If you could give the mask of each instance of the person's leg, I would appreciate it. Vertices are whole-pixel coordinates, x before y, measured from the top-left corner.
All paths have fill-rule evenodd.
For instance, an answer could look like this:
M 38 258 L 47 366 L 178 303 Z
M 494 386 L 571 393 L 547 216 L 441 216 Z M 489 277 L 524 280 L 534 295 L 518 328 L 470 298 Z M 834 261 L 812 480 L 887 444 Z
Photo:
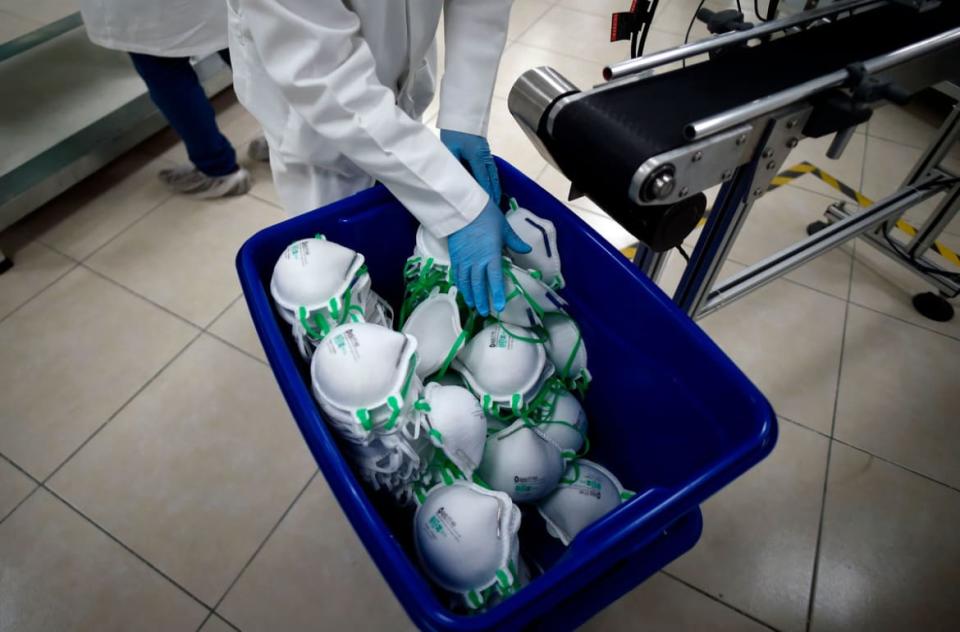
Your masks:
M 134 66 L 147 85 L 152 100 L 183 141 L 186 147 L 189 159 L 200 171 L 209 176 L 224 176 L 238 171 L 235 152 L 231 144 L 217 127 L 214 111 L 203 90 L 196 74 L 187 58 L 166 58 L 136 53 L 130 53 Z

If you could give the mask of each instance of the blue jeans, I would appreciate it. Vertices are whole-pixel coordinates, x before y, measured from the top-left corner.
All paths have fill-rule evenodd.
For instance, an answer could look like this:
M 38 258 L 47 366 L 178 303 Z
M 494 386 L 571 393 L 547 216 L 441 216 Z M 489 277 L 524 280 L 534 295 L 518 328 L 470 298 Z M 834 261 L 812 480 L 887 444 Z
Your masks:
M 211 176 L 220 176 L 235 172 L 238 168 L 235 151 L 230 142 L 218 129 L 213 108 L 210 104 L 190 63 L 189 58 L 161 57 L 136 53 L 129 53 L 135 68 L 147 85 L 151 99 L 183 141 L 190 161 L 202 172 Z M 229 53 L 225 50 L 219 52 L 224 61 L 229 64 Z

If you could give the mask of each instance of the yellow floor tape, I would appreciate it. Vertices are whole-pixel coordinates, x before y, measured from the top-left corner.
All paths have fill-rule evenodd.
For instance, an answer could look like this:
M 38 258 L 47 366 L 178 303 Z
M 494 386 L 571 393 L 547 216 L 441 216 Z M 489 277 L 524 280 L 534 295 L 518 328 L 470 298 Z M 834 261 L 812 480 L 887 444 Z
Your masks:
M 871 206 L 874 202 L 860 192 L 819 168 L 808 162 L 802 162 L 782 172 L 773 178 L 768 189 L 770 191 L 785 185 L 807 174 L 812 174 L 829 186 L 855 202 L 861 207 Z M 960 256 L 948 247 L 940 242 L 934 242 L 931 248 L 943 258 L 960 268 Z M 911 238 L 918 233 L 918 229 L 903 219 L 899 219 L 894 226 Z M 627 257 L 632 259 L 636 252 L 638 245 L 632 245 L 619 250 Z M 704 223 L 705 219 L 702 219 L 699 225 Z

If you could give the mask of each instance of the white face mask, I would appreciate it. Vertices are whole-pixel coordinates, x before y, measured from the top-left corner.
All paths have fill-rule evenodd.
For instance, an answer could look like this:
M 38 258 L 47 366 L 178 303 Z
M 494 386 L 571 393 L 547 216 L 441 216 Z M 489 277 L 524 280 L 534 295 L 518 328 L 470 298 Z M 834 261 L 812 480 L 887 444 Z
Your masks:
M 541 324 L 542 310 L 536 302 L 532 300 L 517 280 L 527 273 L 508 262 L 504 267 L 504 279 L 505 305 L 503 310 L 491 314 L 502 323 L 528 328 L 538 328 Z M 493 305 L 493 298 L 490 294 L 490 304 Z M 504 258 L 504 262 L 510 261 Z
M 592 378 L 587 368 L 587 352 L 579 328 L 572 318 L 562 313 L 546 314 L 543 323 L 547 331 L 547 340 L 545 344 L 545 349 L 551 361 L 557 369 L 557 375 L 569 385 L 584 390 Z
M 507 428 L 487 438 L 483 460 L 478 471 L 479 477 L 494 489 L 506 492 L 515 502 L 532 502 L 542 498 L 554 490 L 563 475 L 565 460 L 560 448 L 521 418 Z
M 421 257 L 424 261 L 428 260 L 432 260 L 434 266 L 450 267 L 450 257 L 446 238 L 437 238 L 428 230 L 422 224 L 417 231 L 415 240 L 414 257 Z
M 578 399 L 566 389 L 562 382 L 554 378 L 544 388 L 535 403 L 535 410 L 531 411 L 537 420 L 538 427 L 544 435 L 555 443 L 566 453 L 578 453 L 588 444 L 586 440 L 588 425 L 587 416 Z
M 444 373 L 466 340 L 466 335 L 461 324 L 459 308 L 457 304 L 457 289 L 453 287 L 446 293 L 440 293 L 438 288 L 433 290 L 429 298 L 418 305 L 409 316 L 403 326 L 402 332 L 417 339 L 418 346 L 418 359 L 417 374 L 422 380 L 437 372 Z
M 531 253 L 521 254 L 510 251 L 509 256 L 520 268 L 539 271 L 545 284 L 553 288 L 562 288 L 564 284 L 561 272 L 560 256 L 557 248 L 556 231 L 553 223 L 536 215 L 527 209 L 518 207 L 515 200 L 510 199 L 511 210 L 505 215 L 512 229 L 532 248 Z
M 465 388 L 454 386 L 443 386 L 436 384 L 428 384 L 424 390 L 423 399 L 414 406 L 424 414 L 429 429 L 427 433 L 434 445 L 442 450 L 449 459 L 469 480 L 472 476 L 483 456 L 487 428 L 486 419 L 475 397 Z
M 502 407 L 519 415 L 525 403 L 535 395 L 554 369 L 546 360 L 546 354 L 542 345 L 537 343 L 534 332 L 526 329 L 493 323 L 487 326 L 465 345 L 454 362 L 455 369 L 462 375 L 472 391 L 480 397 L 484 412 L 498 412 Z
M 508 282 L 518 284 L 525 294 L 526 303 L 532 306 L 541 319 L 546 314 L 564 311 L 569 304 L 555 291 L 549 287 L 533 273 L 513 265 L 509 269 L 505 269 L 504 274 Z
M 634 495 L 624 489 L 616 477 L 603 467 L 590 461 L 581 459 L 571 463 L 557 489 L 539 503 L 538 508 L 547 525 L 547 531 L 566 545 L 582 530 Z
M 376 427 L 388 431 L 396 427 L 405 404 L 409 403 L 408 397 L 411 383 L 415 375 L 417 341 L 412 337 L 367 322 L 339 326 L 330 332 L 318 347 L 311 362 L 311 376 L 315 393 L 322 408 L 346 412 L 359 425 L 359 431 L 369 433 Z
M 344 321 L 350 306 L 348 292 L 365 273 L 363 255 L 322 238 L 311 238 L 298 241 L 288 247 L 276 263 L 271 280 L 271 295 L 278 306 L 288 314 L 292 313 L 299 319 L 302 311 L 309 320 L 322 317 L 327 326 Z
M 517 535 L 520 524 L 520 512 L 506 494 L 485 489 L 473 483 L 458 480 L 449 485 L 441 485 L 418 497 L 419 505 L 414 517 L 414 540 L 417 554 L 427 575 L 445 590 L 462 595 L 469 608 L 480 608 L 485 604 L 488 589 L 492 588 L 506 594 L 513 590 L 516 572 L 514 559 L 517 553 Z

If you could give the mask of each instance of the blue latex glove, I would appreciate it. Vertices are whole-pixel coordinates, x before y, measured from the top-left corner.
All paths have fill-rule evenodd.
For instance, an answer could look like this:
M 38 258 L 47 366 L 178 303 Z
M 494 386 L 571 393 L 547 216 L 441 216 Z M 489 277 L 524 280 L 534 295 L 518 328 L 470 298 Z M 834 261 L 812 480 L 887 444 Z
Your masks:
M 445 129 L 441 129 L 440 138 L 442 142 L 457 159 L 468 168 L 481 187 L 488 193 L 495 204 L 499 204 L 501 196 L 501 189 L 497 170 L 487 140 L 481 136 Z
M 489 312 L 489 295 L 492 299 L 494 312 L 503 311 L 505 304 L 505 296 L 502 263 L 502 251 L 504 244 L 511 250 L 523 254 L 530 252 L 531 248 L 512 229 L 498 206 L 491 200 L 471 223 L 448 236 L 448 245 L 454 280 L 467 305 L 475 308 L 485 317 Z

